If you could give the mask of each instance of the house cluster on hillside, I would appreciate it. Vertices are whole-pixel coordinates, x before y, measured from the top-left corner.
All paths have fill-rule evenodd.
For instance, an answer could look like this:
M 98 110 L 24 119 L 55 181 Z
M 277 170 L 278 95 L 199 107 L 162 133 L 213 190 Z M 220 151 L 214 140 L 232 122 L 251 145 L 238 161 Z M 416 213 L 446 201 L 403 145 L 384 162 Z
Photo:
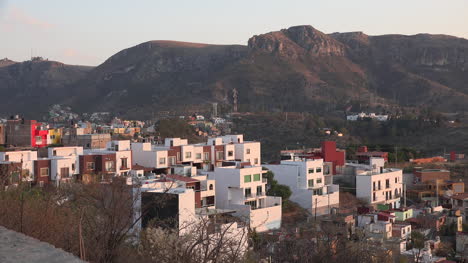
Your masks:
M 373 113 L 366 113 L 362 112 L 360 113 L 351 115 L 347 115 L 346 118 L 349 121 L 357 121 L 361 120 L 370 119 L 380 121 L 386 121 L 390 118 L 389 117 L 388 115 L 381 115 Z
M 359 148 L 356 154 L 357 160 L 347 160 L 345 151 L 337 148 L 334 141 L 324 141 L 320 148 L 281 151 L 281 162 L 273 164 L 262 164 L 260 142 L 244 140 L 243 135 L 230 135 L 210 137 L 203 143 L 189 144 L 187 139 L 177 138 L 166 138 L 155 143 L 135 140 L 112 140 L 110 133 L 121 127 L 143 129 L 144 123 L 114 119 L 111 125 L 115 128 L 95 133 L 96 128 L 89 123 L 81 122 L 62 129 L 51 128 L 35 121 L 13 118 L 0 126 L 0 143 L 6 147 L 0 153 L 0 174 L 6 179 L 4 186 L 9 187 L 24 182 L 41 187 L 56 186 L 72 182 L 88 183 L 93 182 L 108 183 L 116 177 L 124 178 L 136 199 L 135 218 L 141 218 L 140 223 L 135 226 L 135 231 L 156 223 L 164 227 L 178 228 L 179 233 L 194 231 L 200 222 L 210 221 L 210 234 L 214 239 L 219 231 L 225 230 L 242 243 L 242 249 L 246 251 L 248 246 L 245 234 L 250 229 L 260 232 L 273 232 L 282 229 L 282 197 L 268 195 L 270 184 L 267 174 L 270 170 L 279 184 L 288 186 L 291 191 L 290 200 L 306 210 L 310 218 L 346 227 L 347 237 L 359 231 L 386 249 L 403 256 L 412 256 L 414 251 L 408 245 L 412 231 L 423 232 L 427 240 L 419 259 L 423 262 L 438 262 L 443 259 L 435 255 L 441 244 L 436 234 L 444 228 L 455 226 L 457 249 L 462 250 L 468 245 L 468 239 L 462 231 L 468 217 L 468 196 L 464 191 L 464 183 L 452 180 L 448 170 L 415 168 L 411 182 L 404 181 L 402 169 L 388 167 L 388 152 L 369 152 L 365 146 Z M 340 198 L 343 191 L 354 193 L 357 203 L 351 209 L 343 207 Z

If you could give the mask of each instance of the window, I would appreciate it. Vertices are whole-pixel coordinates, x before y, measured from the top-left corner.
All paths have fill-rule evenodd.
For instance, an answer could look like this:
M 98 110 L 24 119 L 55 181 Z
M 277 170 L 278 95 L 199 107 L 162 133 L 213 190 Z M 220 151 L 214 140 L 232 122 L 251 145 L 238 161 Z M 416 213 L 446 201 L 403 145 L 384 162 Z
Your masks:
M 381 190 L 381 182 L 379 179 L 378 184 L 378 190 Z
M 322 172 L 322 168 L 320 167 L 318 168 L 316 168 L 316 172 L 318 173 Z
M 309 170 L 308 168 L 308 172 L 309 174 L 314 173 L 314 168 L 310 168 Z
M 87 162 L 87 170 L 94 170 L 95 168 L 95 163 L 93 162 Z
M 323 188 L 318 188 L 320 189 L 314 189 L 313 191 L 313 195 L 322 195 L 323 194 L 322 189 Z
M 196 153 L 196 158 L 197 160 L 201 160 L 202 158 L 202 154 L 200 153 Z
M 175 165 L 176 163 L 176 157 L 172 156 L 170 157 L 169 158 L 169 165 Z
M 395 178 L 395 183 L 399 182 L 398 181 L 398 178 L 396 176 Z
M 248 147 L 246 150 L 246 154 L 250 154 L 250 149 Z
M 246 188 L 245 191 L 245 195 L 246 199 L 247 197 L 251 197 L 252 196 L 251 192 L 251 188 Z
M 128 167 L 127 164 L 127 158 L 121 158 L 121 168 L 126 169 Z
M 209 190 L 213 190 L 213 184 L 210 184 L 209 186 Z
M 317 185 L 318 184 L 321 184 L 322 183 L 322 179 L 320 178 L 316 180 Z
M 376 201 L 376 193 L 374 191 L 373 196 L 373 201 Z
M 308 179 L 308 187 L 310 188 L 314 186 L 314 179 L 310 179 L 309 181 Z
M 51 135 L 50 137 L 53 141 L 55 139 L 55 135 Z
M 224 158 L 223 159 L 224 153 L 223 151 L 218 151 L 217 153 L 216 151 L 216 156 L 217 160 L 223 160 Z
M 373 189 L 375 192 L 376 188 L 376 184 L 374 180 L 373 185 Z
M 60 173 L 62 178 L 66 178 L 69 177 L 69 168 L 67 167 L 63 168 L 62 167 Z
M 177 161 L 181 160 L 180 159 L 180 152 L 177 152 L 176 157 Z
M 165 157 L 161 157 L 160 159 L 159 157 L 159 164 L 164 165 L 166 162 L 166 158 Z
M 386 188 L 390 188 L 390 180 L 388 179 L 386 179 Z
M 325 175 L 329 175 L 330 173 L 330 167 L 328 166 L 324 166 L 324 173 Z
M 259 197 L 260 196 L 262 195 L 262 186 L 257 186 L 257 189 L 256 193 Z
M 255 200 L 251 201 L 245 202 L 245 205 L 250 205 L 252 209 L 256 209 L 257 207 L 257 202 L 258 201 Z
M 185 154 L 185 158 L 191 158 L 192 156 L 191 152 L 186 152 Z
M 55 150 L 53 150 L 53 156 L 57 156 L 57 151 Z
M 43 177 L 48 177 L 49 175 L 49 168 L 40 168 L 40 176 Z
M 40 136 L 35 136 L 36 145 L 37 144 L 42 144 L 42 137 Z
M 259 164 L 259 159 L 257 158 L 254 159 L 254 164 Z
M 114 171 L 115 169 L 115 163 L 112 161 L 106 161 L 105 163 L 105 167 L 106 171 Z
M 209 160 L 209 152 L 204 152 L 204 159 L 205 161 Z
M 232 157 L 233 155 L 233 151 L 228 151 L 228 157 Z
M 5 155 L 5 161 L 9 161 L 9 155 Z
M 251 175 L 245 175 L 244 178 L 244 183 L 248 183 L 251 182 L 251 178 L 252 180 Z
M 260 174 L 254 174 L 254 181 L 260 181 L 261 179 L 261 178 Z
M 75 163 L 73 163 L 72 166 L 72 171 L 75 171 Z

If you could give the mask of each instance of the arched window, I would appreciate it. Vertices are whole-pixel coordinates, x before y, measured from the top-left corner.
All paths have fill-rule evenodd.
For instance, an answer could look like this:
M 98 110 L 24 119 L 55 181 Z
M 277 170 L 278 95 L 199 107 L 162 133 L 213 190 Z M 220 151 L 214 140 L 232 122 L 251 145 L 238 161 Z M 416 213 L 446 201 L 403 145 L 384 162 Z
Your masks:
M 213 190 L 213 184 L 210 184 L 209 186 L 209 190 Z

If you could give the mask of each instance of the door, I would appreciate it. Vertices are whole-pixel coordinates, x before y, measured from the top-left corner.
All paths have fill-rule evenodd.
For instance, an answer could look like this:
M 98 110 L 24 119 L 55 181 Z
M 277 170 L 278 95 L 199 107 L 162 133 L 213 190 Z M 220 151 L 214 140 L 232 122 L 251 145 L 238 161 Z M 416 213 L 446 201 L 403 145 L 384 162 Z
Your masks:
M 67 167 L 63 168 L 62 167 L 60 171 L 61 177 L 62 178 L 68 178 L 69 176 L 69 168 Z

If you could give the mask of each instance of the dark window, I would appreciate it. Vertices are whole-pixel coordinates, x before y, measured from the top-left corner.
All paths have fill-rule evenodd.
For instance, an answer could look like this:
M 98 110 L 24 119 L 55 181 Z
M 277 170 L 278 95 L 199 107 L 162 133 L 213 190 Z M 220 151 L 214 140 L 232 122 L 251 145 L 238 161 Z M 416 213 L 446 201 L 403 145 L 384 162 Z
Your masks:
M 127 158 L 121 158 L 121 168 L 126 169 L 128 167 L 127 164 Z
M 251 192 L 251 188 L 246 188 L 245 191 L 245 197 L 247 198 L 252 196 Z
M 87 162 L 87 170 L 94 170 L 95 168 L 95 163 L 93 162 Z

